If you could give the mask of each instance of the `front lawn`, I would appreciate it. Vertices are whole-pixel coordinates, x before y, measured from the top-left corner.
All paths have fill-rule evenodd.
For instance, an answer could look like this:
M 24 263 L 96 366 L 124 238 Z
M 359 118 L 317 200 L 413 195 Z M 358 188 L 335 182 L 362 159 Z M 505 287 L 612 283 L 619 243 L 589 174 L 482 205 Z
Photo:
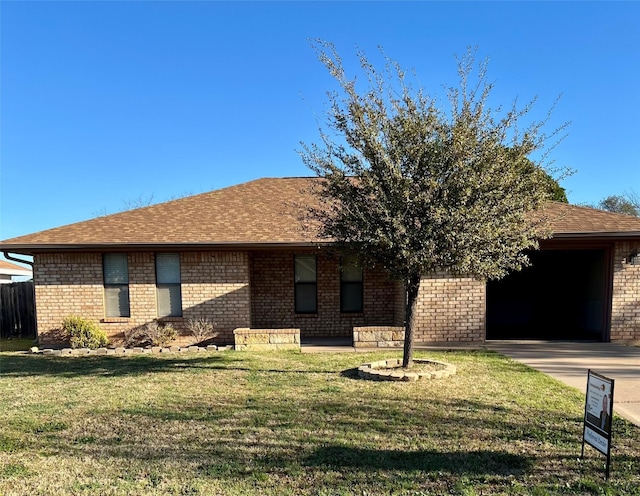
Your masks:
M 70 358 L 12 353 L 0 353 L 0 495 L 128 494 L 235 495 L 523 494 L 640 494 L 640 429 L 615 417 L 611 481 L 604 483 L 604 457 L 587 446 L 585 461 L 579 461 L 584 395 L 526 367 L 491 352 L 416 353 L 418 357 L 449 361 L 459 368 L 453 378 L 415 383 L 372 382 L 357 379 L 353 368 L 368 361 L 401 355 L 395 351 L 366 354 L 323 354 L 226 352 L 130 356 L 97 356 Z
M 15 351 L 24 351 L 28 350 L 35 345 L 35 340 L 33 339 L 14 338 L 8 339 L 0 338 L 0 352 Z

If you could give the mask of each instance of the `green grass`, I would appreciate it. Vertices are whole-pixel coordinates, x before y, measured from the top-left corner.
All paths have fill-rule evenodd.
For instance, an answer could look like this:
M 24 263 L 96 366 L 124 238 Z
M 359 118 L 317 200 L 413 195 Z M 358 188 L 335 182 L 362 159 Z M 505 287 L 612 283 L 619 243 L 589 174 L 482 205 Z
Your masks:
M 587 446 L 585 460 L 579 460 L 584 395 L 522 365 L 490 352 L 417 353 L 418 357 L 446 360 L 458 366 L 458 374 L 451 379 L 408 383 L 360 381 L 353 370 L 363 362 L 400 355 L 391 351 L 367 354 L 322 354 L 225 352 L 122 357 L 100 356 L 69 358 L 13 353 L 0 353 L 0 494 L 50 495 L 171 494 L 180 495 L 296 495 L 449 494 L 470 495 L 503 494 L 640 494 L 640 429 L 615 416 L 611 480 L 604 483 L 604 457 Z
M 0 352 L 17 351 L 26 351 L 35 345 L 35 341 L 32 339 L 15 339 L 0 339 Z

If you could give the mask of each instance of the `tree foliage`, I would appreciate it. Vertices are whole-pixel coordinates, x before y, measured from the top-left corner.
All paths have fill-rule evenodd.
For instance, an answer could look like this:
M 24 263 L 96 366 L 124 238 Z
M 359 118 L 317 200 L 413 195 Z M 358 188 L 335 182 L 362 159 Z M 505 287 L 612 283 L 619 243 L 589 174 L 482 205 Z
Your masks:
M 633 192 L 622 195 L 612 195 L 605 198 L 592 207 L 611 212 L 619 213 L 633 216 L 640 217 L 640 196 Z
M 320 198 L 322 207 L 310 208 L 310 216 L 320 223 L 322 235 L 335 241 L 337 246 L 360 253 L 367 265 L 382 265 L 396 278 L 404 282 L 407 290 L 407 322 L 405 334 L 404 367 L 412 364 L 414 317 L 421 276 L 441 270 L 482 279 L 499 278 L 526 265 L 528 261 L 524 251 L 537 248 L 539 239 L 550 234 L 541 215 L 534 222 L 529 214 L 539 209 L 550 196 L 548 176 L 540 164 L 531 160 L 531 154 L 544 149 L 550 137 L 555 136 L 563 127 L 548 135 L 542 131 L 547 119 L 534 121 L 521 130 L 518 123 L 530 112 L 533 102 L 520 108 L 514 103 L 506 112 L 490 108 L 488 102 L 493 86 L 487 79 L 486 64 L 476 64 L 473 51 L 469 51 L 458 62 L 459 86 L 448 90 L 449 111 L 439 109 L 436 100 L 420 89 L 414 91 L 400 65 L 387 57 L 383 71 L 378 71 L 363 53 L 359 54 L 360 67 L 366 77 L 367 89 L 359 91 L 355 79 L 347 78 L 341 59 L 332 44 L 320 41 L 315 46 L 319 59 L 338 83 L 340 90 L 329 93 L 330 107 L 325 128 L 320 130 L 321 144 L 304 145 L 301 154 L 306 165 L 322 179 L 314 192 Z
M 543 174 L 544 176 L 542 180 L 546 185 L 549 200 L 564 203 L 568 203 L 568 199 L 566 195 L 566 191 L 565 188 L 561 187 L 557 180 L 556 180 L 544 170 L 537 169 L 537 171 Z

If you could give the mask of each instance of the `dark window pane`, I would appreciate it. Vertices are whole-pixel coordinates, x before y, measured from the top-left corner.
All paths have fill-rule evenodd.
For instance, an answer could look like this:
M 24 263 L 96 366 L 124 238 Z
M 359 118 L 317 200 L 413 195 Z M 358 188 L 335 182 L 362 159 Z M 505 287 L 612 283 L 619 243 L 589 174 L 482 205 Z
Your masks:
M 297 313 L 314 313 L 317 311 L 316 284 L 310 283 L 300 283 L 296 285 L 296 291 L 295 300 Z
M 356 260 L 352 257 L 347 257 L 342 260 L 341 267 L 341 292 L 340 296 L 341 302 L 341 312 L 363 312 L 363 271 L 361 266 L 357 265 Z
M 362 312 L 363 308 L 362 282 L 357 282 L 355 283 L 343 283 L 341 289 L 341 312 Z
M 130 317 L 129 296 L 128 285 L 110 285 L 105 287 L 105 317 Z
M 308 256 L 295 256 L 295 283 L 304 282 L 316 282 L 316 257 L 312 255 Z
M 180 271 L 180 263 L 179 254 L 175 253 L 158 253 L 156 256 L 156 275 L 158 284 L 180 284 L 181 280 Z
M 104 278 L 104 284 L 128 284 L 128 273 L 127 254 L 119 253 L 108 253 L 103 256 Z
M 176 317 L 182 315 L 181 298 L 181 289 L 180 284 L 159 284 L 157 287 L 157 299 L 158 317 L 170 317 L 168 316 Z

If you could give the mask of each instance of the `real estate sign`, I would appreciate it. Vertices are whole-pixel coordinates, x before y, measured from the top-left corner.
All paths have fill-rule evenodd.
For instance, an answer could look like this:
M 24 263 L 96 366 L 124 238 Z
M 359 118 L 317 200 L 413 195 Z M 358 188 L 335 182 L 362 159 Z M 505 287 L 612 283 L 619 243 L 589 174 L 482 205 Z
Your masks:
M 584 458 L 584 444 L 587 443 L 607 457 L 606 474 L 607 480 L 609 476 L 612 425 L 614 380 L 589 370 L 587 382 L 583 434 L 582 455 Z

